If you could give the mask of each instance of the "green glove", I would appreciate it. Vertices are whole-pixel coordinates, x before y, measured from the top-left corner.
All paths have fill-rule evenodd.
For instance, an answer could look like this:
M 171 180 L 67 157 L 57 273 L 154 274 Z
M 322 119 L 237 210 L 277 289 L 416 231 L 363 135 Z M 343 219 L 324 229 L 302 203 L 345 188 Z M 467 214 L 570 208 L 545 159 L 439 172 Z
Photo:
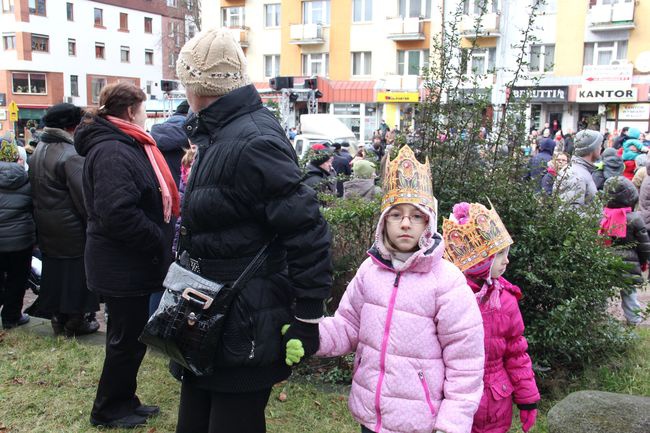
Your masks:
M 289 366 L 299 363 L 305 353 L 303 347 L 302 342 L 298 339 L 291 339 L 286 342 L 286 348 L 285 363 Z M 290 326 L 289 324 L 286 324 L 282 327 L 281 332 L 283 336 L 285 335 Z

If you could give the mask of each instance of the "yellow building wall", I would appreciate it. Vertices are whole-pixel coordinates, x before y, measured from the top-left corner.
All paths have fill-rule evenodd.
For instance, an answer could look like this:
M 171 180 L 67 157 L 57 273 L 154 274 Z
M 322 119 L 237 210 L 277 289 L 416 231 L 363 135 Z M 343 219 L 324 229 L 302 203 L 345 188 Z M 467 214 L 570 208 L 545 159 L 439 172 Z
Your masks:
M 636 58 L 641 52 L 650 50 L 650 27 L 647 22 L 648 17 L 650 17 L 650 0 L 637 0 L 634 14 L 636 27 L 631 31 L 628 43 L 628 48 L 627 57 L 630 62 L 634 62 Z
M 497 46 L 497 37 L 479 37 L 476 41 L 475 48 L 492 48 Z M 468 38 L 462 38 L 460 42 L 461 42 L 461 48 L 471 48 L 473 45 L 473 40 Z
M 554 76 L 573 76 L 582 75 L 583 58 L 584 50 L 584 35 L 589 5 L 588 1 L 561 1 L 557 1 L 557 35 L 555 49 Z
M 331 8 L 330 14 L 329 49 L 329 77 L 333 80 L 349 80 L 351 73 L 350 32 L 352 21 L 352 0 L 338 0 L 330 2 Z
M 281 41 L 280 64 L 280 74 L 284 76 L 300 76 L 302 72 L 301 69 L 301 51 L 299 45 L 289 43 L 290 39 L 290 24 L 300 24 L 302 20 L 302 7 L 301 0 L 281 0 Z

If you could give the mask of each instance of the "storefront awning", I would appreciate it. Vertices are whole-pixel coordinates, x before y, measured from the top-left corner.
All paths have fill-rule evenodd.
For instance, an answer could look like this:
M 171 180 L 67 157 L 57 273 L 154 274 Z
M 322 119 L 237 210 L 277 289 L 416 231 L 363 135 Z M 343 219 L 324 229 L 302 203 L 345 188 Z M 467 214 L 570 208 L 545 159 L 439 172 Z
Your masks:
M 342 81 L 318 79 L 319 89 L 323 95 L 319 102 L 333 103 L 343 102 L 350 103 L 356 103 L 375 102 L 375 81 Z

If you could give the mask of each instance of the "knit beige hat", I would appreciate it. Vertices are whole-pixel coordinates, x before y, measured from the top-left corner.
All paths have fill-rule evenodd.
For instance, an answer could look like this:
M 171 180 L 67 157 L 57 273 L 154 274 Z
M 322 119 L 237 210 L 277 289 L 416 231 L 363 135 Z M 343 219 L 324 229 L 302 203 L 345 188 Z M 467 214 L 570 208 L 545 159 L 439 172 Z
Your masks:
M 178 76 L 184 87 L 201 96 L 222 96 L 236 89 L 247 85 L 251 83 L 247 73 L 247 61 L 240 45 L 228 29 L 213 28 L 200 33 L 186 43 L 181 50 L 176 67 Z

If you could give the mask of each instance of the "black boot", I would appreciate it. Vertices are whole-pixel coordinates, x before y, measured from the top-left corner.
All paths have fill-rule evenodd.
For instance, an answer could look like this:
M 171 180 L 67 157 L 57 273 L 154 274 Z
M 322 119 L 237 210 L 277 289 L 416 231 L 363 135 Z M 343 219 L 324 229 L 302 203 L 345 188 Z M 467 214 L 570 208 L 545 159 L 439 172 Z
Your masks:
M 90 334 L 95 332 L 99 329 L 99 325 L 97 321 L 93 319 L 93 321 L 88 321 L 84 314 L 76 314 L 74 315 L 70 315 L 68 320 L 65 325 L 66 336 L 70 337 L 74 336 L 85 335 Z

